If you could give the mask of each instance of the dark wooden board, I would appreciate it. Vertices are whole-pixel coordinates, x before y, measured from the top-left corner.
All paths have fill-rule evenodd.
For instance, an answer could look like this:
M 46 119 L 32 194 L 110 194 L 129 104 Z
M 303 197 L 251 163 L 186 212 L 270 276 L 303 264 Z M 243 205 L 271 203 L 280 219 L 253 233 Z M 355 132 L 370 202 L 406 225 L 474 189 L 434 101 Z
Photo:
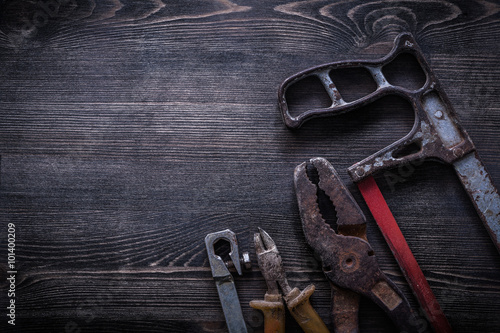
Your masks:
M 302 288 L 313 282 L 318 289 L 310 300 L 329 326 L 330 288 L 302 233 L 292 181 L 294 167 L 310 157 L 323 156 L 332 161 L 367 216 L 369 239 L 383 271 L 400 286 L 417 312 L 418 305 L 359 193 L 344 169 L 400 138 L 411 129 L 414 115 L 408 103 L 398 97 L 387 97 L 363 109 L 340 117 L 311 121 L 295 132 L 285 128 L 277 108 L 277 88 L 286 77 L 317 64 L 354 58 L 377 59 L 388 52 L 397 33 L 406 31 L 413 34 L 437 75 L 496 184 L 500 184 L 500 55 L 500 5 L 493 1 L 230 1 L 222 0 L 186 1 L 72 0 L 63 1 L 5 0 L 0 1 L 0 114 L 1 289 L 0 308 L 7 307 L 7 223 L 16 225 L 16 327 L 7 324 L 6 310 L 1 310 L 1 331 L 26 332 L 225 332 L 224 319 L 203 241 L 206 234 L 228 228 L 237 233 L 241 249 L 251 251 L 253 270 L 235 278 L 245 319 L 251 332 L 263 332 L 261 315 L 247 305 L 250 300 L 263 298 L 266 286 L 257 266 L 251 237 L 260 226 L 277 241 L 291 285 Z M 376 178 L 409 244 L 455 332 L 500 332 L 500 257 L 450 166 L 428 161 L 413 169 L 400 171 L 405 181 L 391 185 L 383 175 Z M 360 306 L 361 332 L 395 332 L 384 312 L 365 299 Z M 299 326 L 287 315 L 287 332 L 301 332 Z

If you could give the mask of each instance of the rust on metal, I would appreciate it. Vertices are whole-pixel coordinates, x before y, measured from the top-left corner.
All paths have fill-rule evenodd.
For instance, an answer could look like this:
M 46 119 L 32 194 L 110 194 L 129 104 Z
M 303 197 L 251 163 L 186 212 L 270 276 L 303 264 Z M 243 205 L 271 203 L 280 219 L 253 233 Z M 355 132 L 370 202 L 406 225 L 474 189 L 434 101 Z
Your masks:
M 461 125 L 453 107 L 415 40 L 409 33 L 402 33 L 395 39 L 394 46 L 390 53 L 381 59 L 373 61 L 363 60 L 331 63 L 314 67 L 299 73 L 285 80 L 280 87 L 278 92 L 279 106 L 285 124 L 290 128 L 298 128 L 309 119 L 346 113 L 371 103 L 387 95 L 398 95 L 408 100 L 414 109 L 415 119 L 413 127 L 407 135 L 388 146 L 348 168 L 348 172 L 353 182 L 358 182 L 380 171 L 427 159 L 434 159 L 453 165 L 461 181 L 498 251 L 500 252 L 500 196 L 478 155 L 468 134 Z M 290 115 L 286 94 L 289 87 L 307 77 L 318 77 L 322 83 L 332 102 L 329 107 L 308 110 L 296 116 Z M 376 85 L 376 90 L 354 101 L 346 102 L 340 94 L 330 76 L 331 71 L 351 68 L 362 68 L 370 73 Z M 419 88 L 411 89 L 391 84 L 384 75 L 383 68 L 392 63 L 400 54 L 410 54 L 416 59 L 426 78 L 425 83 Z M 485 173 L 483 177 L 476 176 L 478 169 Z
M 415 116 L 415 122 L 413 127 L 407 135 L 385 148 L 350 167 L 348 171 L 352 179 L 357 182 L 381 170 L 424 158 L 434 158 L 450 164 L 476 149 L 465 130 L 460 126 L 455 112 L 434 74 L 412 36 L 408 34 L 401 34 L 396 38 L 394 47 L 390 53 L 382 59 L 374 61 L 364 60 L 332 63 L 315 67 L 299 73 L 285 80 L 279 90 L 279 104 L 283 119 L 286 125 L 291 128 L 298 128 L 306 121 L 312 118 L 335 115 L 355 110 L 387 95 L 395 94 L 407 99 L 414 108 Z M 309 76 L 318 77 L 332 100 L 331 106 L 326 108 L 308 110 L 297 116 L 292 116 L 289 111 L 286 99 L 286 93 L 288 88 L 295 83 Z M 344 101 L 329 76 L 330 71 L 342 68 L 365 68 L 372 76 L 377 86 L 374 92 L 354 101 L 348 102 Z M 390 84 L 384 75 L 382 69 L 402 53 L 409 53 L 415 57 L 426 75 L 426 81 L 423 86 L 415 90 L 410 90 L 400 86 Z M 397 156 L 400 151 L 413 144 L 420 148 L 417 152 L 402 156 Z
M 314 285 L 309 285 L 302 292 L 296 287 L 292 289 L 287 280 L 281 257 L 275 243 L 268 233 L 259 228 L 259 232 L 254 235 L 255 247 L 258 259 L 259 266 L 268 288 L 263 301 L 259 300 L 250 302 L 251 306 L 262 311 L 264 315 L 265 332 L 280 333 L 285 333 L 285 317 L 283 299 L 286 303 L 287 307 L 294 318 L 301 327 L 305 333 L 328 333 L 329 331 L 324 323 L 310 303 L 309 299 L 315 290 Z M 283 291 L 283 297 L 279 290 Z
M 412 325 L 417 322 L 414 314 L 406 298 L 393 282 L 386 277 L 379 267 L 373 250 L 366 239 L 366 220 L 361 210 L 329 162 L 322 158 L 315 158 L 296 167 L 294 175 L 295 189 L 305 238 L 314 251 L 321 259 L 325 276 L 336 286 L 333 291 L 333 308 L 334 322 L 336 326 L 336 332 L 352 332 L 353 320 L 347 316 L 338 315 L 344 305 L 352 311 L 358 308 L 357 294 L 363 295 L 371 299 L 385 311 L 402 332 L 416 332 L 417 328 Z M 319 204 L 321 194 L 329 199 L 336 212 L 338 233 L 325 221 L 324 213 Z
M 403 300 L 385 281 L 381 281 L 374 286 L 371 291 L 373 292 L 375 296 L 379 298 L 389 310 L 394 310 Z
M 246 333 L 247 329 L 240 305 L 235 285 L 234 280 L 225 263 L 220 256 L 215 253 L 214 244 L 221 240 L 229 242 L 231 249 L 229 255 L 235 268 L 240 276 L 242 273 L 237 238 L 235 233 L 228 229 L 208 234 L 205 239 L 205 243 L 213 277 L 215 281 L 219 296 L 222 306 L 228 329 L 230 333 Z

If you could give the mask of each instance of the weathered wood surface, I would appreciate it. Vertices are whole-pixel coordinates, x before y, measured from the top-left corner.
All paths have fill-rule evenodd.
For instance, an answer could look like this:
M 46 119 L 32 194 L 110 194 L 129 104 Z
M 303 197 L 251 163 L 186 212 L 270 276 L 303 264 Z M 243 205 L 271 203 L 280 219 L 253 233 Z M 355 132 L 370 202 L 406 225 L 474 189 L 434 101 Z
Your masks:
M 344 169 L 409 132 L 414 118 L 408 104 L 397 97 L 388 97 L 362 110 L 333 119 L 312 121 L 296 132 L 284 128 L 277 107 L 277 87 L 286 77 L 313 65 L 352 58 L 377 59 L 388 51 L 396 34 L 403 31 L 412 32 L 441 81 L 496 184 L 500 184 L 500 55 L 500 5 L 492 1 L 247 1 L 207 0 L 194 2 L 174 1 L 83 0 L 51 1 L 0 1 L 0 109 L 2 294 L 0 308 L 6 309 L 6 223 L 16 224 L 17 280 L 15 330 L 7 324 L 5 310 L 1 310 L 1 331 L 42 332 L 225 332 L 224 319 L 202 241 L 207 233 L 229 228 L 236 232 L 243 250 L 252 250 L 252 236 L 259 226 L 267 230 L 279 245 L 291 285 L 303 288 L 312 281 L 318 287 L 311 302 L 329 325 L 330 289 L 302 234 L 292 183 L 292 171 L 298 163 L 315 156 L 327 157 L 339 171 L 368 217 L 368 236 L 383 270 L 402 288 L 416 310 L 417 304 L 355 186 L 350 182 Z M 429 162 L 403 173 L 405 181 L 391 187 L 383 176 L 378 178 L 383 193 L 455 332 L 500 332 L 500 258 L 451 167 Z M 265 284 L 255 262 L 252 271 L 235 279 L 245 317 L 252 332 L 263 332 L 261 315 L 247 305 L 250 300 L 264 297 Z M 361 332 L 395 331 L 388 318 L 373 303 L 362 301 L 360 321 Z M 287 316 L 287 332 L 300 332 L 300 328 Z

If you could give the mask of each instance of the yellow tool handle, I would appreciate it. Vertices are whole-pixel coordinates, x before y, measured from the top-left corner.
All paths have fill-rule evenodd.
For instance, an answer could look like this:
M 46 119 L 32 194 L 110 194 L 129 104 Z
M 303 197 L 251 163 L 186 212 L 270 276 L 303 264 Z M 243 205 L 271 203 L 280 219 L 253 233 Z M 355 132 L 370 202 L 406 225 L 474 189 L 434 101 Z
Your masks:
M 310 285 L 301 292 L 298 288 L 294 288 L 289 294 L 285 296 L 286 303 L 289 310 L 295 319 L 299 324 L 305 333 L 329 333 L 328 329 L 310 303 L 309 299 L 315 290 L 315 285 Z
M 283 302 L 281 295 L 277 294 L 266 294 L 264 300 L 254 300 L 250 302 L 250 306 L 255 309 L 261 310 L 264 315 L 264 333 L 285 333 L 285 310 Z

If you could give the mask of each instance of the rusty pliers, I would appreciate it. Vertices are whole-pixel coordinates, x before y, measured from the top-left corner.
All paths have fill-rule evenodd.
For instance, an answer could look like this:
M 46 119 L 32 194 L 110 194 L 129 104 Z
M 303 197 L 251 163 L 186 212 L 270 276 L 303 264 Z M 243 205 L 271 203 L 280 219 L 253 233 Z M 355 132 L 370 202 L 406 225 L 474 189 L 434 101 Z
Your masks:
M 296 167 L 294 177 L 295 187 L 302 224 L 306 240 L 315 252 L 321 259 L 324 273 L 330 281 L 332 286 L 332 313 L 335 332 L 358 332 L 358 321 L 359 295 L 365 296 L 372 300 L 386 312 L 401 332 L 417 332 L 417 326 L 422 322 L 417 320 L 406 298 L 396 285 L 380 270 L 373 250 L 367 241 L 366 234 L 366 218 L 352 196 L 340 179 L 332 165 L 324 158 L 315 158 Z M 320 208 L 320 197 L 330 205 L 330 210 L 335 209 L 337 220 L 337 232 L 328 224 L 322 214 L 329 216 L 324 210 Z
M 329 331 L 322 320 L 317 313 L 311 306 L 309 299 L 315 289 L 314 285 L 310 285 L 301 292 L 298 288 L 291 288 L 287 280 L 281 257 L 275 243 L 269 235 L 263 230 L 259 228 L 259 233 L 254 234 L 254 240 L 259 266 L 264 277 L 268 288 L 264 300 L 255 300 L 250 302 L 250 306 L 263 312 L 264 316 L 264 327 L 265 333 L 285 333 L 285 311 L 283 301 L 283 297 L 292 315 L 306 333 L 328 333 Z M 278 286 L 280 287 L 284 295 L 282 296 L 279 291 Z

